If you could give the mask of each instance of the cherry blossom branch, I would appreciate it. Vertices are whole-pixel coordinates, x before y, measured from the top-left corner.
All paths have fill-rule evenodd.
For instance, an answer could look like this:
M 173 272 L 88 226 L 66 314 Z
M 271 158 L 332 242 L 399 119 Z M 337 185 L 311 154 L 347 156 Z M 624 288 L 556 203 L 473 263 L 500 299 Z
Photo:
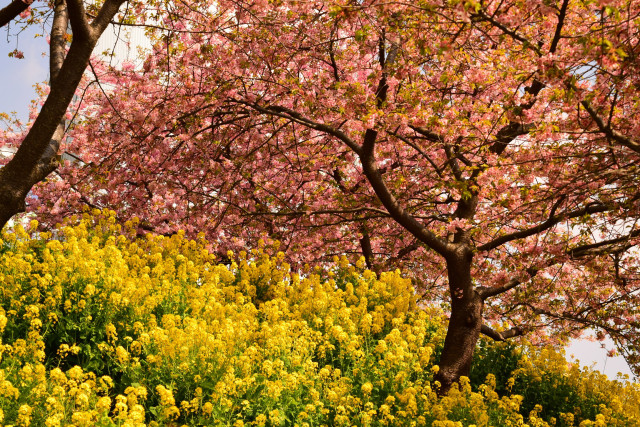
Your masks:
M 612 246 L 627 242 L 632 238 L 640 236 L 640 228 L 626 235 L 618 238 L 617 238 L 580 246 L 567 250 L 566 254 L 573 258 L 579 258 L 589 256 L 623 252 L 633 246 L 630 242 L 614 249 L 610 247 Z M 510 280 L 504 285 L 496 287 L 481 287 L 477 290 L 480 296 L 483 300 L 506 292 L 517 287 L 524 283 L 520 280 L 515 278 Z M 540 268 L 531 268 L 526 271 L 532 279 L 537 274 Z M 547 263 L 548 266 L 558 262 L 558 260 L 551 259 Z
M 512 289 L 524 283 L 519 279 L 513 278 L 505 284 L 501 286 L 495 287 L 487 287 L 483 286 L 478 288 L 477 291 L 479 294 L 481 299 L 485 300 L 488 298 L 507 292 Z M 540 270 L 539 268 L 530 267 L 525 270 L 531 280 L 535 277 Z M 555 261 L 550 260 L 547 265 L 551 265 L 555 263 Z
M 582 100 L 581 104 L 587 111 L 602 133 L 604 133 L 607 137 L 636 152 L 640 153 L 640 143 L 629 137 L 625 136 L 611 128 L 609 124 L 605 124 L 605 122 L 587 100 Z M 483 10 L 475 14 L 482 20 L 489 22 L 516 40 L 522 42 L 524 46 L 533 49 L 540 57 L 542 54 L 541 50 L 535 46 L 525 37 L 518 34 L 487 15 Z M 561 38 L 561 33 L 566 15 L 568 4 L 568 0 L 564 0 L 558 15 L 558 23 L 550 47 L 550 53 L 554 53 Z M 568 85 L 574 90 L 578 89 L 572 84 Z
M 512 121 L 496 133 L 496 140 L 490 148 L 490 151 L 497 154 L 501 154 L 512 141 L 519 136 L 525 135 L 536 127 L 532 124 L 525 124 Z M 521 42 L 524 46 L 533 50 L 538 56 L 542 56 L 543 53 L 539 46 L 536 46 L 525 37 L 510 29 L 496 20 L 493 16 L 489 16 L 482 10 L 475 15 L 479 21 L 487 21 L 514 39 Z M 562 37 L 562 30 L 565 21 L 569 0 L 564 0 L 558 15 L 558 22 L 550 46 L 549 53 L 555 53 L 559 42 Z M 544 87 L 543 83 L 535 78 L 532 84 L 524 90 L 535 97 Z M 518 107 L 519 111 L 530 109 L 535 104 L 535 99 L 528 103 Z
M 461 170 L 457 162 L 457 158 L 454 154 L 451 145 L 444 143 L 444 150 L 447 158 L 447 162 L 456 180 L 460 181 L 464 181 Z
M 274 212 L 247 212 L 246 215 L 251 216 L 295 216 L 318 215 L 329 215 L 352 214 L 367 212 L 377 213 L 383 217 L 388 217 L 390 216 L 388 212 L 380 209 L 365 207 L 349 209 L 333 209 L 310 211 L 306 211 Z
M 361 154 L 362 147 L 340 130 L 328 125 L 314 121 L 303 116 L 299 113 L 286 107 L 274 105 L 263 107 L 255 103 L 251 103 L 243 101 L 233 101 L 248 106 L 261 113 L 288 119 L 308 127 L 334 136 L 343 142 L 352 150 L 357 154 Z
M 609 335 L 614 336 L 623 337 L 623 334 L 618 330 L 595 320 L 591 320 L 584 317 L 566 312 L 560 313 L 555 313 L 535 307 L 529 304 L 523 304 L 530 308 L 536 315 L 544 315 L 557 320 L 571 321 L 577 323 L 606 331 Z
M 637 229 L 624 236 L 599 242 L 584 245 L 573 248 L 566 252 L 574 258 L 617 252 L 622 252 L 635 245 L 628 243 L 630 239 L 640 236 L 640 229 Z M 610 247 L 616 245 L 627 242 L 626 244 L 616 248 L 612 248 Z
M 564 200 L 562 197 L 553 206 L 549 217 L 546 221 L 533 227 L 504 235 L 497 238 L 478 247 L 478 251 L 487 251 L 498 247 L 506 243 L 531 236 L 546 230 L 554 226 L 565 219 L 577 218 L 586 215 L 605 212 L 609 211 L 611 208 L 599 202 L 594 202 L 587 205 L 583 208 L 568 212 L 559 215 L 555 215 L 555 211 Z
M 425 137 L 429 140 L 433 142 L 437 142 L 441 143 L 445 140 L 442 136 L 423 127 L 417 126 L 409 126 L 411 129 Z
M 14 0 L 8 5 L 1 9 L 0 10 L 0 27 L 6 25 L 28 8 L 30 4 L 22 0 Z
M 412 252 L 420 248 L 421 246 L 418 241 L 414 241 L 414 242 L 407 246 L 401 249 L 395 256 L 388 258 L 384 265 L 384 270 L 389 268 Z
M 387 98 L 387 94 L 389 87 L 387 79 L 388 75 L 387 70 L 394 62 L 399 48 L 398 44 L 392 41 L 391 44 L 391 49 L 387 56 L 386 44 L 387 40 L 386 35 L 386 31 L 383 29 L 379 39 L 379 47 L 378 58 L 382 71 L 382 75 L 375 93 L 376 99 L 376 104 L 378 108 L 382 108 Z
M 496 133 L 496 141 L 490 146 L 489 150 L 494 153 L 500 155 L 513 140 L 520 136 L 525 135 L 536 127 L 532 124 L 525 124 L 512 121 Z M 438 142 L 442 143 L 444 140 L 442 136 L 425 128 L 417 126 L 410 126 L 410 128 L 433 142 Z M 535 79 L 531 86 L 524 89 L 535 97 L 541 91 L 544 86 Z M 529 109 L 533 106 L 534 100 L 526 104 L 517 107 L 521 110 Z
M 490 23 L 514 39 L 521 42 L 525 47 L 531 49 L 539 56 L 544 56 L 540 46 L 537 46 L 532 43 L 524 36 L 506 26 L 498 21 L 492 16 L 487 15 L 484 10 L 481 10 L 471 15 L 472 20 L 477 21 L 485 21 Z M 568 0 L 564 0 L 558 15 L 558 20 L 550 46 L 549 52 L 554 53 L 560 40 L 562 37 L 562 28 L 563 28 L 569 1 Z
M 411 147 L 419 153 L 422 157 L 426 159 L 440 178 L 443 178 L 443 175 L 441 171 L 432 159 L 416 144 L 408 138 L 403 136 L 396 132 L 387 131 L 389 134 L 396 137 Z
M 514 39 L 521 42 L 527 47 L 528 47 L 538 54 L 538 56 L 542 56 L 543 54 L 540 48 L 531 44 L 527 38 L 521 35 L 516 31 L 510 29 L 501 23 L 491 16 L 487 15 L 482 9 L 476 13 L 472 14 L 471 17 L 473 21 L 486 21 L 490 23 L 501 30 L 506 34 L 510 36 Z
M 597 126 L 599 130 L 609 138 L 634 151 L 640 154 L 640 143 L 630 138 L 623 135 L 611 128 L 609 124 L 605 124 L 604 120 L 599 115 L 587 100 L 582 100 L 581 104 L 589 114 Z
M 472 163 L 460 153 L 455 151 L 450 144 L 446 144 L 442 136 L 422 127 L 416 126 L 408 126 L 419 134 L 423 136 L 428 140 L 434 142 L 442 143 L 448 161 L 441 167 L 445 168 L 448 164 L 456 178 L 458 181 L 464 181 L 461 170 L 457 162 L 458 159 L 468 166 L 472 166 Z M 425 154 L 423 154 L 434 168 L 440 177 L 442 177 L 441 173 L 441 169 L 436 166 Z M 459 137 L 458 142 L 459 144 L 460 139 Z M 419 148 L 413 147 L 417 150 Z
M 421 224 L 402 207 L 387 186 L 376 163 L 375 156 L 375 144 L 378 132 L 369 128 L 365 133 L 364 141 L 361 150 L 360 157 L 364 173 L 377 196 L 392 218 L 418 239 L 443 256 L 450 253 L 452 249 L 449 244 L 442 240 Z
M 337 24 L 336 24 L 332 30 L 331 33 L 331 39 L 329 45 L 329 51 L 330 61 L 334 76 L 335 81 L 338 82 L 340 81 L 338 66 L 335 58 L 334 45 L 335 41 L 334 37 Z

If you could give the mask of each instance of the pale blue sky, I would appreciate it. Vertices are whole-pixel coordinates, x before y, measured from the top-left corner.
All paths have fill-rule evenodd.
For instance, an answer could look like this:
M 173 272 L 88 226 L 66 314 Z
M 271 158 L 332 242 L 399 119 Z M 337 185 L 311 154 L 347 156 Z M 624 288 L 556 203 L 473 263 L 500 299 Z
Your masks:
M 0 29 L 0 83 L 1 87 L 0 104 L 0 112 L 17 112 L 19 118 L 25 121 L 28 117 L 29 101 L 35 97 L 34 84 L 45 81 L 48 77 L 48 57 L 43 57 L 42 52 L 48 52 L 48 45 L 44 37 L 34 38 L 35 29 L 31 29 L 22 33 L 17 40 L 15 36 L 8 36 L 6 27 Z M 623 358 L 619 356 L 612 358 L 607 357 L 606 350 L 614 347 L 610 341 L 604 343 L 606 349 L 601 349 L 601 343 L 584 340 L 575 340 L 567 348 L 567 359 L 572 355 L 580 361 L 582 365 L 593 366 L 613 379 L 618 372 L 631 375 L 629 368 Z M 24 52 L 25 59 L 8 58 L 7 54 L 17 48 Z M 115 41 L 109 40 L 105 46 L 112 46 Z
M 48 58 L 42 56 L 42 52 L 48 52 L 48 45 L 44 37 L 34 38 L 34 34 L 37 32 L 35 28 L 31 28 L 25 31 L 18 37 L 8 34 L 6 26 L 0 29 L 0 83 L 1 81 L 0 111 L 7 112 L 16 111 L 19 118 L 25 121 L 28 117 L 29 101 L 35 97 L 35 91 L 33 86 L 48 79 Z M 9 58 L 7 54 L 17 48 L 25 53 L 24 59 Z

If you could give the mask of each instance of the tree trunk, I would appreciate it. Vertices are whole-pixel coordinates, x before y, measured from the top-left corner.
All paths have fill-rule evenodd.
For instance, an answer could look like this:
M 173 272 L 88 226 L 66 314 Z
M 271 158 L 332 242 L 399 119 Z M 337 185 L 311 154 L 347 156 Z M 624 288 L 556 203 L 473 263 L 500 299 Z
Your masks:
M 11 185 L 6 183 L 2 178 L 2 172 L 0 172 L 0 230 L 4 227 L 14 215 L 25 211 L 25 200 L 26 194 Z
M 435 378 L 442 384 L 438 392 L 441 395 L 449 391 L 453 383 L 457 381 L 462 376 L 468 376 L 470 371 L 473 353 L 481 331 L 482 319 L 483 301 L 478 293 L 474 290 L 471 276 L 472 252 L 466 245 L 447 258 L 448 275 L 451 298 L 451 314 L 443 349 L 439 363 L 439 370 Z

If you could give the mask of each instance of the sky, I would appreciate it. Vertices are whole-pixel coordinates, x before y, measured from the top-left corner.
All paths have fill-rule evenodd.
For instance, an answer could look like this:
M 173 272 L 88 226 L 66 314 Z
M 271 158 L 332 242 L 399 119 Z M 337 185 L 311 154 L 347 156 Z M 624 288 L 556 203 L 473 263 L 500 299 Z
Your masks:
M 35 29 L 30 28 L 17 37 L 8 34 L 7 28 L 3 26 L 0 30 L 0 79 L 1 83 L 0 112 L 10 113 L 15 111 L 24 122 L 28 118 L 29 106 L 29 101 L 35 98 L 35 90 L 33 86 L 37 83 L 46 81 L 48 77 L 48 57 L 43 57 L 43 53 L 48 51 L 48 45 L 44 37 L 34 38 Z M 7 54 L 17 48 L 25 53 L 24 59 L 9 58 Z
M 586 339 L 578 339 L 571 342 L 566 349 L 566 356 L 568 361 L 574 359 L 580 362 L 580 366 L 589 366 L 594 368 L 605 374 L 611 379 L 616 378 L 618 373 L 629 375 L 629 379 L 633 379 L 633 375 L 626 362 L 622 356 L 608 357 L 606 352 L 615 348 L 613 343 L 609 338 L 603 342 L 593 341 Z
M 1 87 L 0 104 L 0 112 L 16 112 L 19 118 L 26 122 L 28 115 L 29 101 L 35 97 L 34 84 L 46 81 L 48 77 L 48 57 L 43 56 L 43 52 L 48 52 L 48 45 L 44 37 L 34 38 L 35 31 L 31 29 L 22 33 L 18 39 L 8 34 L 6 27 L 0 29 L 0 83 Z M 620 372 L 633 378 L 629 367 L 621 356 L 607 357 L 607 351 L 614 348 L 613 342 L 609 340 L 602 343 L 583 339 L 571 341 L 566 350 L 567 360 L 579 360 L 582 366 L 589 366 L 602 372 L 613 379 Z M 116 39 L 113 31 L 107 30 L 96 49 L 97 53 L 114 46 Z M 133 58 L 135 47 L 129 48 L 121 44 L 116 47 L 116 56 Z M 24 52 L 24 59 L 9 58 L 7 54 L 17 48 Z M 134 34 L 135 39 L 143 39 L 142 34 Z

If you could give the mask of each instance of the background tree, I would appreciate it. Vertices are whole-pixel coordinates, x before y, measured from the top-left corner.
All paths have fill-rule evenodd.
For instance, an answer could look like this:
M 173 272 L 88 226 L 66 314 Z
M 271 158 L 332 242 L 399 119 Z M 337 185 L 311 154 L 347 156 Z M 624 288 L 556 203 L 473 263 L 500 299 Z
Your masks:
M 299 264 L 322 261 L 322 253 L 361 253 L 374 271 L 403 265 L 432 299 L 447 301 L 451 315 L 438 375 L 444 390 L 467 371 L 480 332 L 500 340 L 529 333 L 532 339 L 561 341 L 588 327 L 611 335 L 631 363 L 637 363 L 638 321 L 638 245 L 637 120 L 638 4 L 630 1 L 611 2 L 604 6 L 588 1 L 564 0 L 556 2 L 419 2 L 411 5 L 372 1 L 299 3 L 295 2 L 193 2 L 170 6 L 151 34 L 155 46 L 139 67 L 129 64 L 117 71 L 96 63 L 92 70 L 101 85 L 87 92 L 82 117 L 67 148 L 81 160 L 60 170 L 62 178 L 40 188 L 33 208 L 53 221 L 86 205 L 115 208 L 122 217 L 140 216 L 146 229 L 166 234 L 182 228 L 193 234 L 204 231 L 219 248 L 241 247 L 263 235 L 280 240 Z
M 4 146 L 13 146 L 17 149 L 14 156 L 0 170 L 0 226 L 4 226 L 12 216 L 25 211 L 25 201 L 32 187 L 43 180 L 58 167 L 59 161 L 58 153 L 60 144 L 65 132 L 65 115 L 88 64 L 90 56 L 99 38 L 117 12 L 124 0 L 105 0 L 102 5 L 78 0 L 55 0 L 49 4 L 53 11 L 49 38 L 50 46 L 50 76 L 49 93 L 26 134 L 16 135 L 3 132 L 0 136 L 0 143 Z M 0 26 L 5 26 L 13 20 L 22 16 L 26 18 L 29 14 L 28 8 L 30 2 L 16 0 L 0 10 Z M 68 31 L 70 25 L 72 40 L 68 45 Z M 93 20 L 87 12 L 87 5 L 93 14 Z

